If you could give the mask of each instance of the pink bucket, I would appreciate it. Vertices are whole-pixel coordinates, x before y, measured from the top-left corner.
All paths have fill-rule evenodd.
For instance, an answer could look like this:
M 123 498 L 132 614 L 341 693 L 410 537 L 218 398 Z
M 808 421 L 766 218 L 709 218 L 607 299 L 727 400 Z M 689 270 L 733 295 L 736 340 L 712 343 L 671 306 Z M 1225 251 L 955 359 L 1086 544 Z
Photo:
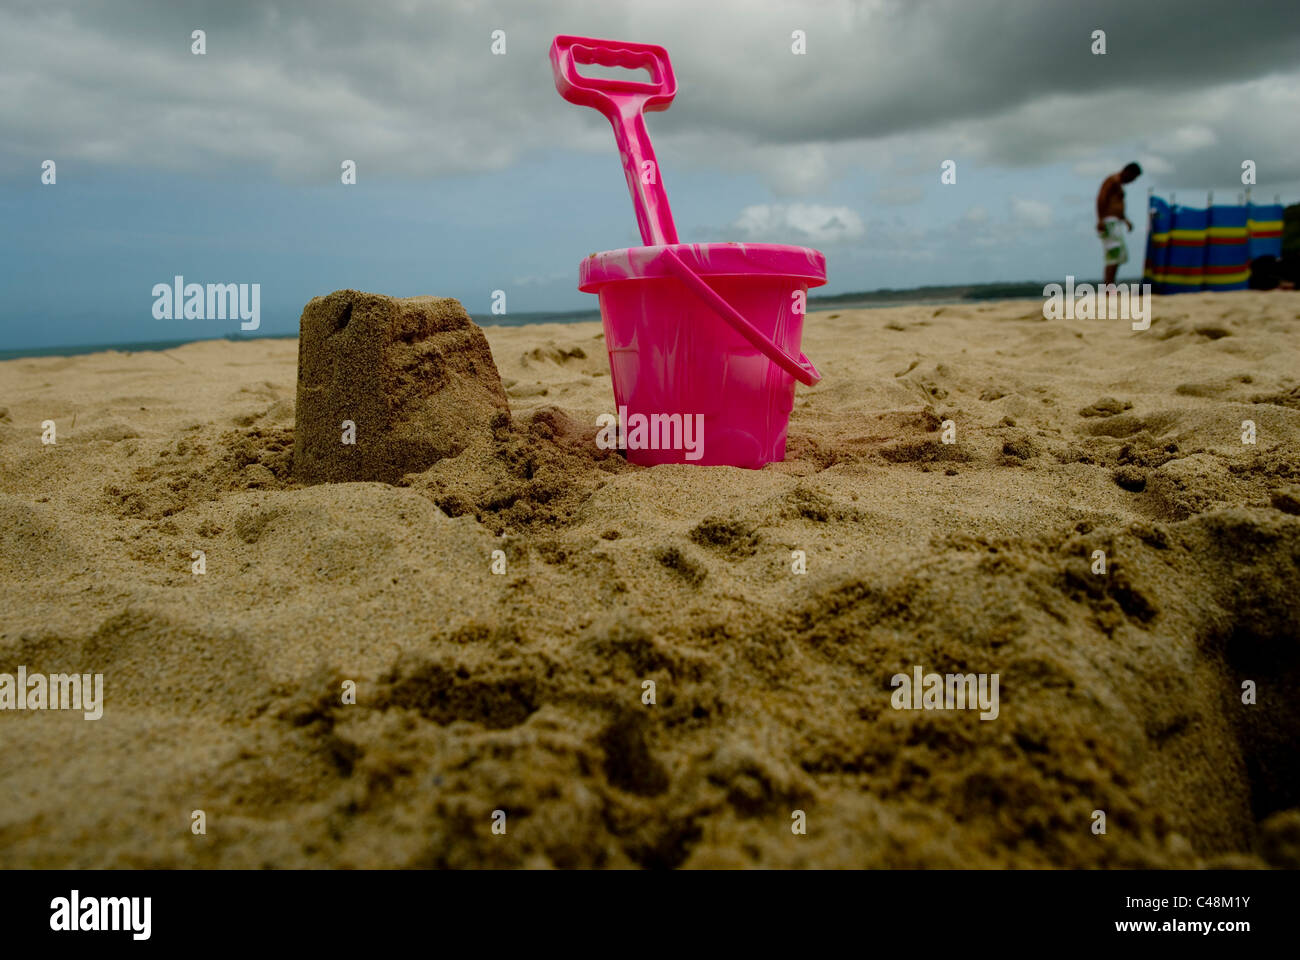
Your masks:
M 630 462 L 643 465 L 684 463 L 755 468 L 783 459 L 796 381 L 812 385 L 821 377 L 800 350 L 807 289 L 826 282 L 825 259 L 817 250 L 785 245 L 725 243 L 681 244 L 642 114 L 667 109 L 677 93 L 676 80 L 666 50 L 659 45 L 561 35 L 554 38 L 549 54 L 557 90 L 568 102 L 598 110 L 611 122 L 644 246 L 593 254 L 579 265 L 579 290 L 598 293 L 618 413 L 595 438 L 606 447 L 612 430 Z M 577 69 L 581 63 L 648 71 L 649 82 L 585 76 Z
M 789 415 L 793 407 L 796 380 L 812 385 L 821 378 L 800 349 L 807 289 L 826 283 L 825 259 L 819 251 L 795 246 L 765 244 L 709 243 L 648 246 L 595 253 L 580 263 L 579 290 L 598 294 L 611 370 L 620 444 L 630 462 L 642 465 L 681 463 L 757 468 L 784 458 Z

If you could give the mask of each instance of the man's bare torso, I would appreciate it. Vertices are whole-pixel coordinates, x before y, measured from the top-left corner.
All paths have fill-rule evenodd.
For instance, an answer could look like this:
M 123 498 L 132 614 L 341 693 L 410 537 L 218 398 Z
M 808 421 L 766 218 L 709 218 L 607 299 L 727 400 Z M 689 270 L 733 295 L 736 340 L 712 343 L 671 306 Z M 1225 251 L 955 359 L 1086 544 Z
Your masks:
M 1102 184 L 1097 199 L 1097 212 L 1099 221 L 1107 217 L 1125 218 L 1125 197 L 1120 173 L 1115 173 L 1105 179 Z

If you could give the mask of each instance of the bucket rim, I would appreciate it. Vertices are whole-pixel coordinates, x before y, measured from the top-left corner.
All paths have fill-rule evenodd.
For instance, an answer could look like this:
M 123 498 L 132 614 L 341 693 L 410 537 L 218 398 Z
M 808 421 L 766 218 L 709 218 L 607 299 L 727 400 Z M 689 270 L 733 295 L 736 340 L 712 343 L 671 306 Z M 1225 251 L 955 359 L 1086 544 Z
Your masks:
M 579 264 L 579 289 L 585 292 L 597 292 L 599 288 L 611 283 L 632 280 L 669 278 L 675 276 L 665 262 L 664 251 L 671 250 L 697 274 L 708 277 L 751 276 L 785 277 L 805 281 L 808 288 L 826 284 L 825 256 L 815 249 L 796 245 L 734 242 L 707 242 L 631 247 L 592 253 Z

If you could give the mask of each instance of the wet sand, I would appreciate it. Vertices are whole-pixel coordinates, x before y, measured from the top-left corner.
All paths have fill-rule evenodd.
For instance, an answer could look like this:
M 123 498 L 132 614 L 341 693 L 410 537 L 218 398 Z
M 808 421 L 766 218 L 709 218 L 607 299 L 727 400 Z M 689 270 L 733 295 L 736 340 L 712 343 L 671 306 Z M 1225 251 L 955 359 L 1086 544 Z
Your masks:
M 0 673 L 103 673 L 103 718 L 67 711 L 0 711 L 0 865 L 51 867 L 1103 867 L 1300 866 L 1300 298 L 1283 293 L 1157 297 L 1151 330 L 1133 333 L 1126 321 L 1046 320 L 1035 302 L 812 313 L 804 344 L 826 379 L 797 393 L 786 462 L 757 471 L 689 466 L 638 468 L 595 446 L 596 416 L 614 410 L 599 323 L 485 329 L 510 402 L 512 425 L 398 483 L 299 484 L 291 477 L 297 342 L 200 342 L 165 352 L 20 359 L 0 364 Z M 891 677 L 914 669 L 999 676 L 1000 711 L 894 709 Z M 55 420 L 57 444 L 41 444 L 43 420 Z M 206 835 L 191 832 L 192 811 L 205 811 Z

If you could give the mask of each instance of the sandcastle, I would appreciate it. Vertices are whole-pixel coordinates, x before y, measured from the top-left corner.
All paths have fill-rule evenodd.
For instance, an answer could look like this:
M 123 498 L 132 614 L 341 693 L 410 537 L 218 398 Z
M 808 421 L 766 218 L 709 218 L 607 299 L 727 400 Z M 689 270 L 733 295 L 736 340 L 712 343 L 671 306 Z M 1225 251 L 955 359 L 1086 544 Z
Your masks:
M 470 444 L 490 437 L 494 420 L 509 415 L 508 402 L 486 338 L 456 299 L 431 297 L 398 298 L 343 289 L 308 302 L 300 319 L 296 416 L 292 463 L 293 477 L 305 483 L 361 481 L 397 482 L 406 474 L 422 472 L 441 459 L 456 456 Z

